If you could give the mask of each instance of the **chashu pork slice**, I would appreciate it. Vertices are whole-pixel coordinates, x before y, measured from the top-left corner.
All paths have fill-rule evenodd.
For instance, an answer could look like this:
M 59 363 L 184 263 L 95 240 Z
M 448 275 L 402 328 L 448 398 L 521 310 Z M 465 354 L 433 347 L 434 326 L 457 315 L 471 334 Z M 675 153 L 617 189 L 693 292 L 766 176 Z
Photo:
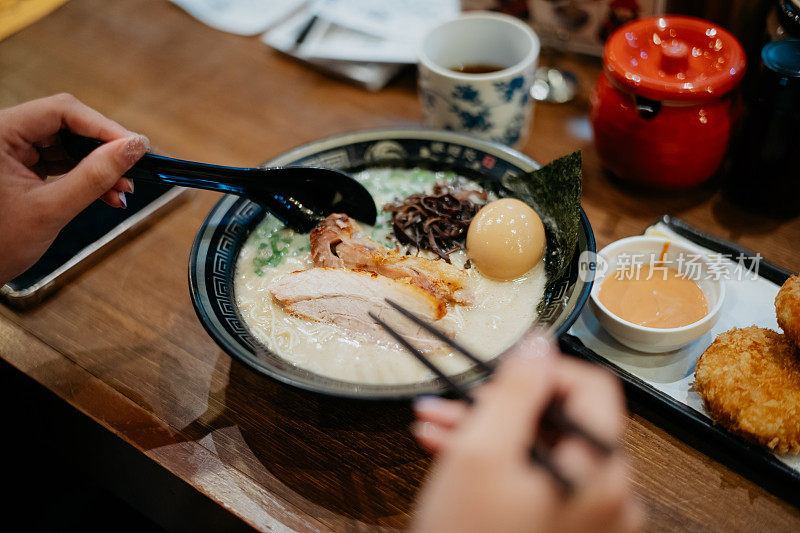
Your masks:
M 431 321 L 439 320 L 446 314 L 446 305 L 441 298 L 407 280 L 395 280 L 371 272 L 323 267 L 315 267 L 307 270 L 290 273 L 273 280 L 268 290 L 287 312 L 305 318 L 335 324 L 349 330 L 365 334 L 377 340 L 395 342 L 390 336 L 367 315 L 371 311 L 391 325 L 426 352 L 441 347 L 442 343 L 398 313 L 384 301 L 389 298 L 414 313 Z M 446 333 L 453 335 L 452 329 L 444 328 Z
M 328 216 L 313 229 L 310 236 L 312 258 L 316 266 L 354 269 L 370 271 L 394 279 L 406 279 L 423 289 L 430 291 L 454 303 L 469 304 L 474 296 L 468 286 L 468 275 L 461 268 L 443 261 L 405 255 L 395 250 L 390 250 L 376 242 L 363 232 L 362 228 L 346 214 L 335 213 Z

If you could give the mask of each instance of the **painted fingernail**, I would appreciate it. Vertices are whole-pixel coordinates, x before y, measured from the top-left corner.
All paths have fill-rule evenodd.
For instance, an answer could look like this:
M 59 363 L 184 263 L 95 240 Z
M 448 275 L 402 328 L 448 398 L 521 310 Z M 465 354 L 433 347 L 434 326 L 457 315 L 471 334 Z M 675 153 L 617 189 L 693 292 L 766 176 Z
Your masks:
M 125 180 L 124 178 L 125 191 L 132 194 L 134 193 L 134 183 L 132 179 L 128 178 L 126 178 Z
M 437 430 L 437 427 L 433 423 L 427 422 L 422 422 L 414 421 L 410 426 L 411 434 L 418 438 L 427 438 L 433 436 Z
M 127 203 L 126 199 L 125 192 L 121 191 L 118 191 L 118 194 L 119 198 L 122 203 L 122 208 L 127 208 Z
M 149 140 L 144 135 L 136 135 L 127 139 L 127 140 L 123 148 L 123 154 L 127 163 L 132 165 L 142 157 L 149 149 Z
M 436 396 L 429 395 L 427 396 L 422 396 L 418 397 L 414 400 L 413 407 L 414 411 L 433 411 L 438 410 L 443 403 L 442 399 Z

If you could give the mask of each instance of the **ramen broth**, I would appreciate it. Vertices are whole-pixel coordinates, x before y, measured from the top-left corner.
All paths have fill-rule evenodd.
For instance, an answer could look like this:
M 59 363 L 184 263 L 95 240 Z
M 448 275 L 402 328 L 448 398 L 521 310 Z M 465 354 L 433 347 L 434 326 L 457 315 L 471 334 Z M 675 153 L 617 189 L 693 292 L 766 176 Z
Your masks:
M 430 371 L 396 344 L 385 341 L 379 342 L 365 334 L 355 333 L 333 324 L 318 322 L 287 314 L 267 290 L 271 281 L 281 275 L 313 267 L 308 234 L 299 234 L 283 227 L 274 217 L 267 215 L 248 238 L 238 257 L 234 285 L 237 305 L 252 334 L 272 351 L 295 365 L 321 375 L 349 382 L 376 384 L 403 384 L 426 381 L 432 378 Z M 511 281 L 496 281 L 483 276 L 473 267 L 466 270 L 475 299 L 470 306 L 448 305 L 448 313 L 438 323 L 451 323 L 456 334 L 455 339 L 481 357 L 488 359 L 498 355 L 513 344 L 534 322 L 537 306 L 543 296 L 546 279 L 542 262 L 526 275 Z M 430 191 L 436 182 L 466 179 L 451 172 L 436 172 L 420 169 L 375 168 L 366 170 L 353 176 L 369 190 L 378 206 L 415 193 Z M 465 371 L 471 364 L 462 356 L 444 348 L 427 354 L 433 362 L 449 373 Z M 380 211 L 375 226 L 361 226 L 377 242 L 392 248 L 390 214 Z M 463 251 L 451 255 L 454 264 L 463 267 L 467 257 Z M 467 180 L 467 187 L 479 189 L 477 184 Z

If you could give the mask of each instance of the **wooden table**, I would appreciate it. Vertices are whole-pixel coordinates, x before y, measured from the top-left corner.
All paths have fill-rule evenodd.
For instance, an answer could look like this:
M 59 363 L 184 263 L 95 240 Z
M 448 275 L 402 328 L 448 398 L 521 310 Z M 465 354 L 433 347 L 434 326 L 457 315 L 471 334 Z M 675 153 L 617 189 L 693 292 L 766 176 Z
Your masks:
M 402 528 L 429 462 L 407 433 L 411 415 L 407 405 L 363 404 L 328 400 L 290 390 L 252 374 L 221 351 L 206 334 L 192 310 L 187 287 L 187 258 L 193 235 L 218 195 L 201 192 L 34 310 L 22 313 L 0 307 L 0 349 L 3 371 L 30 394 L 21 405 L 33 428 L 162 524 L 175 528 L 251 526 L 260 530 L 362 530 Z M 410 72 L 376 95 L 316 73 L 271 50 L 256 39 L 233 36 L 207 28 L 164 0 L 129 1 L 73 0 L 53 14 L 0 44 L 0 108 L 64 90 L 150 139 L 155 150 L 178 157 L 234 165 L 254 165 L 298 145 L 346 131 L 417 124 L 422 118 Z M 800 270 L 800 221 L 778 222 L 740 212 L 711 187 L 666 198 L 632 192 L 610 180 L 599 168 L 587 120 L 588 90 L 599 70 L 596 62 L 566 60 L 584 82 L 581 96 L 569 106 L 537 106 L 532 137 L 522 151 L 543 163 L 578 148 L 584 150 L 584 204 L 600 247 L 615 239 L 639 233 L 658 216 L 667 212 L 703 229 L 753 248 L 783 267 Z M 647 508 L 651 530 L 799 530 L 798 510 L 638 415 L 635 406 L 623 444 L 632 457 L 634 489 Z

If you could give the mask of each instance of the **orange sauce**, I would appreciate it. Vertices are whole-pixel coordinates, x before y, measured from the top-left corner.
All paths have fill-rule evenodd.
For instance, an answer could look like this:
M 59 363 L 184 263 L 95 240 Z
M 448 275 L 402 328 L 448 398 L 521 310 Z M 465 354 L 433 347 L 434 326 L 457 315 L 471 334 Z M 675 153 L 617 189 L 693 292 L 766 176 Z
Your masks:
M 708 304 L 702 291 L 696 283 L 673 268 L 646 265 L 642 265 L 641 270 L 634 275 L 629 275 L 619 272 L 609 276 L 603 281 L 599 295 L 599 300 L 610 312 L 627 321 L 643 326 L 655 328 L 676 328 L 696 322 L 708 314 Z
M 669 240 L 663 244 L 662 250 L 660 256 L 660 263 L 664 262 L 669 249 L 670 244 Z

